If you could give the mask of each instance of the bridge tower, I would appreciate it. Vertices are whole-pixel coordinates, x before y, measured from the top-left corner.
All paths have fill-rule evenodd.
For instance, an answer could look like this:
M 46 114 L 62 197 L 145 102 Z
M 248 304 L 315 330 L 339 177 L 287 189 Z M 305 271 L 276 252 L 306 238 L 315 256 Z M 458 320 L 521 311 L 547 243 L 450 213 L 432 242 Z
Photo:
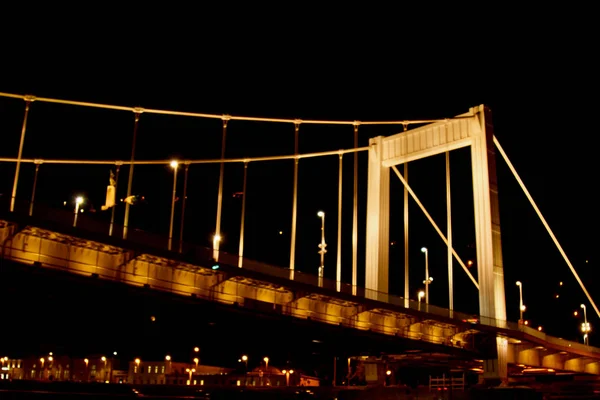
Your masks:
M 466 113 L 445 121 L 430 124 L 387 137 L 380 136 L 370 139 L 368 179 L 365 288 L 381 292 L 388 292 L 389 255 L 390 169 L 397 165 L 470 146 L 471 156 L 479 295 L 479 305 L 480 321 L 492 325 L 506 321 L 506 310 L 498 199 L 498 192 L 491 112 L 485 105 L 472 108 Z M 484 378 L 507 380 L 507 340 L 498 336 L 496 350 L 485 362 Z

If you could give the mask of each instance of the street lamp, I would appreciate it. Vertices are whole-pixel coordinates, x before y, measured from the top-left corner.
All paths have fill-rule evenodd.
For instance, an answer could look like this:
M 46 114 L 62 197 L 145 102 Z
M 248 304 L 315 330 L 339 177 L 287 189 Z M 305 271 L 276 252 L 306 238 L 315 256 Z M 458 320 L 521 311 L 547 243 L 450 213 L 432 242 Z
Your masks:
M 265 367 L 266 370 L 268 370 L 268 365 L 269 359 L 268 357 L 264 357 L 263 360 L 264 361 L 266 366 Z
M 589 345 L 589 335 L 588 335 L 591 330 L 591 326 L 590 325 L 587 321 L 587 317 L 586 308 L 585 304 L 581 304 L 581 308 L 583 309 L 584 313 L 584 322 L 582 325 L 582 331 L 584 334 L 584 344 Z
M 323 285 L 322 284 L 322 279 L 324 275 L 324 256 L 327 251 L 326 249 L 325 236 L 325 214 L 323 211 L 319 211 L 317 214 L 321 219 L 322 222 L 321 227 L 321 242 L 318 246 L 320 249 L 318 253 L 320 254 L 320 266 L 318 272 L 319 282 L 319 286 Z
M 282 370 L 282 373 L 285 374 L 286 378 L 286 386 L 289 386 L 290 373 L 291 374 L 295 373 L 294 372 L 293 370 Z
M 421 250 L 425 255 L 425 279 L 423 282 L 425 285 L 425 301 L 427 305 L 429 302 L 429 285 L 433 280 L 433 278 L 429 276 L 428 263 L 428 250 L 426 247 L 422 247 Z
M 80 205 L 82 204 L 84 200 L 82 196 L 78 196 L 77 198 L 76 196 L 75 203 L 74 216 L 73 227 L 76 227 L 79 210 Z
M 104 362 L 104 373 L 106 379 L 108 377 L 107 364 L 107 358 L 104 356 L 102 356 L 100 360 Z
M 172 248 L 173 225 L 174 223 L 174 213 L 176 194 L 177 175 L 177 171 L 179 163 L 175 159 L 170 164 L 174 171 L 173 185 L 173 189 L 171 207 L 171 211 L 170 224 L 168 244 L 168 250 L 170 251 Z
M 418 294 L 418 299 L 419 307 L 419 311 L 421 308 L 421 302 L 424 296 L 425 296 L 425 292 L 423 291 L 419 291 Z
M 192 379 L 192 374 L 196 371 L 193 367 L 192 369 L 187 368 L 186 371 L 187 372 L 189 373 L 189 378 L 188 385 L 191 385 Z
M 193 360 L 195 364 L 196 368 L 198 368 L 199 358 L 194 358 Z
M 522 323 L 523 321 L 523 314 L 526 308 L 524 304 L 523 304 L 522 285 L 523 284 L 519 281 L 517 281 L 516 284 L 519 288 L 520 300 L 519 304 L 520 314 L 520 318 L 519 322 Z

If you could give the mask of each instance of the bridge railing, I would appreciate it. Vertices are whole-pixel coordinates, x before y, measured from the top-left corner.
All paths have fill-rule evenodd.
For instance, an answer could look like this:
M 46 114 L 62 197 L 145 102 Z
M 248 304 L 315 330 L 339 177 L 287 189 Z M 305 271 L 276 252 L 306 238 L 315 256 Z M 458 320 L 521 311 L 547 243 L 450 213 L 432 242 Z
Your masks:
M 460 312 L 402 297 L 356 286 L 296 270 L 295 271 L 246 258 L 241 258 L 236 254 L 219 251 L 218 255 L 219 263 L 234 266 L 241 266 L 246 269 L 271 276 L 290 280 L 357 297 L 386 303 L 396 306 L 429 313 L 444 318 L 491 326 L 496 328 L 512 330 L 520 330 L 544 340 L 546 334 L 514 322 L 502 320 Z M 68 208 L 59 208 L 50 206 L 41 202 L 36 202 L 32 216 L 72 230 L 74 216 L 73 211 Z M 110 222 L 107 213 L 101 214 L 86 213 L 78 215 L 77 230 L 83 232 L 91 232 L 108 236 Z M 162 250 L 167 250 L 168 238 L 162 235 L 130 227 L 128 232 L 127 241 Z M 195 243 L 173 240 L 172 249 L 176 254 L 181 247 L 181 253 L 202 260 L 212 259 L 213 249 Z M 30 202 L 22 199 L 17 199 L 15 210 L 15 215 L 28 216 L 30 209 Z M 122 240 L 123 226 L 115 223 L 112 230 L 113 237 Z M 3 195 L 0 199 L 0 209 L 7 211 L 10 199 Z

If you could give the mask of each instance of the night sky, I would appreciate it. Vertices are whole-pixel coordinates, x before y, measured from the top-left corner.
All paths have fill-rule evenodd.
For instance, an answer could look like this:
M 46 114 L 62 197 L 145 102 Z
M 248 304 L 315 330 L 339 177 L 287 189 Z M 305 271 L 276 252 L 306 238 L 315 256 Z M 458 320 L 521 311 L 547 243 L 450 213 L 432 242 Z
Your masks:
M 336 120 L 401 120 L 450 118 L 483 103 L 491 108 L 496 136 L 595 301 L 600 297 L 600 290 L 595 284 L 598 212 L 595 190 L 598 74 L 592 51 L 594 45 L 585 9 L 576 12 L 545 10 L 481 10 L 463 20 L 421 14 L 416 18 L 386 10 L 348 10 L 347 16 L 333 18 L 326 10 L 286 13 L 279 10 L 238 9 L 193 13 L 198 18 L 162 15 L 160 19 L 123 10 L 101 10 L 96 17 L 38 19 L 25 30 L 16 26 L 3 39 L 0 92 L 146 108 L 258 117 Z M 587 304 L 589 321 L 600 328 L 596 314 L 499 154 L 497 158 L 507 311 L 509 321 L 518 320 L 518 280 L 523 282 L 526 318 L 553 335 L 580 341 L 579 322 L 572 314 L 582 302 Z M 24 158 L 126 160 L 130 159 L 133 113 L 35 102 L 30 110 Z M 293 179 L 292 160 L 251 164 L 249 168 L 245 254 L 250 258 L 282 266 L 288 265 Z M 337 156 L 300 161 L 297 260 L 299 270 L 315 274 L 319 263 L 320 221 L 316 214 L 321 209 L 327 213 L 326 277 L 335 277 L 338 160 Z M 220 157 L 221 120 L 142 114 L 135 159 L 199 159 Z M 81 192 L 98 211 L 103 202 L 109 166 L 41 166 L 37 191 L 38 201 L 58 207 Z M 445 245 L 411 201 L 411 297 L 421 286 L 424 260 L 419 248 L 430 248 L 431 303 L 448 307 Z M 148 203 L 131 208 L 131 226 L 167 235 L 172 174 L 167 166 L 136 166 L 133 193 L 144 195 Z M 294 125 L 231 121 L 227 134 L 226 158 L 292 154 L 294 149 Z M 219 166 L 215 164 L 190 167 L 185 238 L 208 246 L 214 229 Z M 469 152 L 459 151 L 451 154 L 455 248 L 464 260 L 475 258 Z M 410 163 L 409 182 L 440 226 L 445 231 L 444 156 Z M 224 250 L 237 252 L 241 200 L 232 195 L 242 190 L 242 166 L 236 163 L 225 167 L 223 217 Z M 349 148 L 354 144 L 352 126 L 300 126 L 300 153 Z M 390 237 L 401 247 L 391 249 L 390 293 L 403 294 L 402 190 L 400 181 L 392 174 L 392 225 Z M 16 157 L 24 107 L 22 100 L 0 98 L 1 157 Z M 352 159 L 351 155 L 344 157 L 343 281 L 350 280 L 352 213 Z M 455 263 L 455 309 L 476 313 L 477 293 L 459 265 Z M 360 146 L 367 145 L 369 137 L 399 133 L 402 126 L 360 127 Z M 361 153 L 359 214 L 363 220 L 366 207 L 366 153 Z M 0 164 L 0 192 L 10 197 L 14 167 L 7 163 Z M 18 194 L 28 198 L 34 167 L 24 164 Z M 364 227 L 359 227 L 359 283 L 364 282 Z M 127 168 L 121 169 L 119 198 L 126 190 Z

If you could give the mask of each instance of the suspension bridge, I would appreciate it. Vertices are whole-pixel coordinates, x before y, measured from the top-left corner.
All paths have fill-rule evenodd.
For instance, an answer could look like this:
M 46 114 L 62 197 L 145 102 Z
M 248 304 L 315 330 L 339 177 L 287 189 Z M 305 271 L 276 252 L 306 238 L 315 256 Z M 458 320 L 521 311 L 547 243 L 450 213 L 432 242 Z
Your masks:
M 496 165 L 498 153 L 510 169 L 596 313 L 600 314 L 592 298 L 494 134 L 490 110 L 482 104 L 454 117 L 434 120 L 364 121 L 335 121 L 267 118 L 221 115 L 120 106 L 5 93 L 0 93 L 0 97 L 24 102 L 24 113 L 16 157 L 0 158 L 6 168 L 13 168 L 14 176 L 1 230 L 4 258 L 24 264 L 61 269 L 77 274 L 99 277 L 229 304 L 271 309 L 278 313 L 423 341 L 444 346 L 476 350 L 475 336 L 481 333 L 495 337 L 494 350 L 486 354 L 482 367 L 486 377 L 506 379 L 508 363 L 600 374 L 600 349 L 550 336 L 524 324 L 507 321 Z M 62 106 L 102 109 L 134 115 L 130 158 L 121 160 L 23 157 L 30 111 L 37 102 Z M 253 210 L 246 208 L 249 165 L 285 160 L 293 165 L 291 180 L 293 190 L 290 208 L 289 263 L 275 267 L 254 261 L 245 256 L 246 222 Z M 321 157 L 338 157 L 337 216 L 335 279 L 325 278 L 325 213 L 318 213 L 321 220 L 320 263 L 316 276 L 297 269 L 298 241 L 299 215 L 298 206 L 301 160 Z M 145 114 L 166 115 L 176 117 L 220 120 L 222 125 L 220 157 L 212 159 L 136 159 L 136 146 L 140 120 Z M 50 209 L 35 198 L 39 169 L 52 164 L 82 168 L 95 165 L 115 167 L 106 191 L 104 207 L 110 214 L 110 221 L 94 221 L 93 217 L 80 215 L 79 206 L 84 199 L 76 199 L 74 212 Z M 447 249 L 449 307 L 445 309 L 429 303 L 430 277 L 426 271 L 424 296 L 411 297 L 409 258 L 409 202 L 416 204 Z M 151 165 L 167 166 L 174 170 L 168 234 L 159 239 L 132 229 L 130 217 L 135 198 L 133 186 L 136 175 L 133 169 Z M 199 163 L 219 166 L 216 216 L 211 247 L 206 248 L 185 241 L 184 232 L 189 170 Z M 475 277 L 454 246 L 451 192 L 451 153 L 465 148 L 470 150 L 477 272 Z M 226 154 L 227 133 L 233 121 L 290 124 L 294 126 L 294 150 L 292 154 L 228 158 Z M 408 163 L 439 155 L 445 155 L 446 197 L 446 227 L 445 233 L 409 183 Z M 394 174 L 403 186 L 404 277 L 403 297 L 390 294 L 390 184 Z M 225 165 L 243 165 L 239 238 L 236 253 L 222 250 Z M 299 131 L 303 125 L 350 126 L 354 133 L 354 147 L 306 153 L 299 152 Z M 472 315 L 455 309 L 453 267 L 456 262 L 478 293 L 479 312 L 475 322 Z M 342 261 L 344 200 L 344 159 L 346 155 L 353 157 L 352 174 L 350 262 Z M 366 211 L 359 216 L 359 157 L 361 153 L 368 155 Z M 371 137 L 367 146 L 359 146 L 359 128 L 374 125 L 390 128 L 391 134 Z M 124 166 L 128 172 L 122 224 L 116 220 L 120 172 Z M 175 231 L 175 204 L 178 199 L 177 172 L 185 169 L 178 235 Z M 23 182 L 21 168 L 27 165 L 35 166 L 32 182 Z M 133 251 L 129 243 L 152 245 L 143 251 Z M 359 236 L 359 220 L 365 220 L 365 234 Z M 31 186 L 27 199 L 20 194 L 26 184 Z M 364 242 L 364 262 L 359 259 L 359 245 Z M 359 282 L 359 267 L 364 267 L 364 285 Z M 347 264 L 351 279 L 342 279 Z M 423 248 L 427 270 L 428 249 Z M 97 236 L 85 236 L 92 230 Z

